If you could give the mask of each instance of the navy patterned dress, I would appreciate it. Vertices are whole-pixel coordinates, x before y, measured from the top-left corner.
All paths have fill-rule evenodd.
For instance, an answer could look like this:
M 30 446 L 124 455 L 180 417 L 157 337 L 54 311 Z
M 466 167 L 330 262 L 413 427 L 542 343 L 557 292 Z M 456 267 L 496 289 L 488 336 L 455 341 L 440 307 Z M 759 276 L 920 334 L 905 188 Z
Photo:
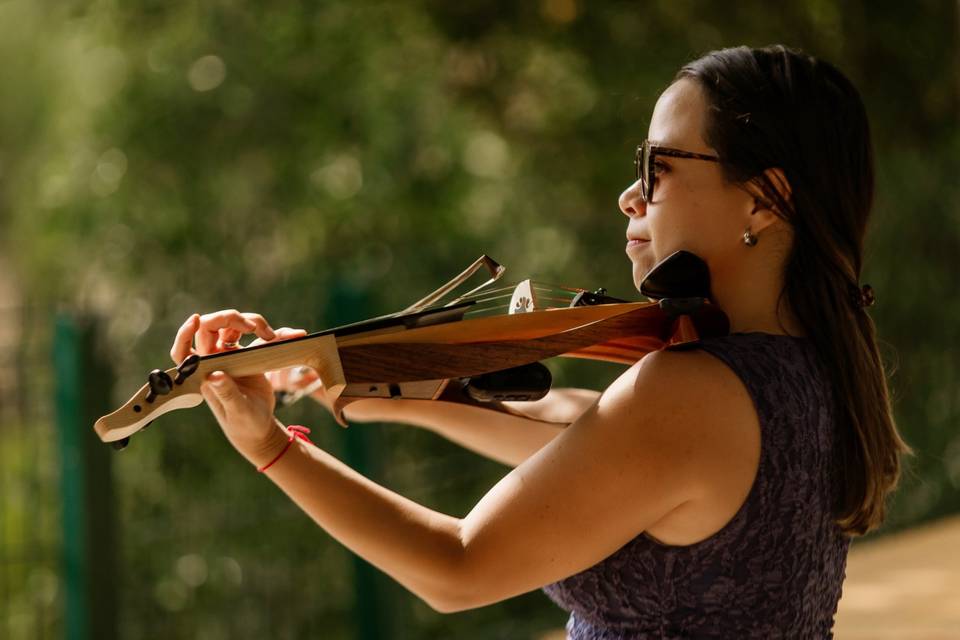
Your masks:
M 642 533 L 600 563 L 543 589 L 546 595 L 570 614 L 566 629 L 571 640 L 631 640 L 829 638 L 844 576 L 849 541 L 832 520 L 830 508 L 834 493 L 831 470 L 834 423 L 830 389 L 810 339 L 759 333 L 744 333 L 706 339 L 694 346 L 719 358 L 741 378 L 753 400 L 761 429 L 761 450 L 758 471 L 744 504 L 724 527 L 709 538 L 688 546 L 666 546 Z

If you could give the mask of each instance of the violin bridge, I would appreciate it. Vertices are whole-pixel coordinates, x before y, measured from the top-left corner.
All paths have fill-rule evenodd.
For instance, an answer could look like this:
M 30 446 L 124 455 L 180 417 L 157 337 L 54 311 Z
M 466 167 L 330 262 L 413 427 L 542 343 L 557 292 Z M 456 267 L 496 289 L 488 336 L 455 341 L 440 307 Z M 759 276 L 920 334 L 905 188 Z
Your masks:
M 540 309 L 537 301 L 537 297 L 530 279 L 519 282 L 514 291 L 511 298 L 509 309 L 509 314 L 526 313 Z

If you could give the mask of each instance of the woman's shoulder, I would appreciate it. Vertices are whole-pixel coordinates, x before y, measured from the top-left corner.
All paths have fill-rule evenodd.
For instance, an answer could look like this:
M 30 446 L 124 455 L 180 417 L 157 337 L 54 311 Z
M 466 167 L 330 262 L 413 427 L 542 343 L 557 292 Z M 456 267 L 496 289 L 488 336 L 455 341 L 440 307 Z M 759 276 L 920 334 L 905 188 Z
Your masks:
M 608 388 L 610 403 L 622 403 L 620 414 L 638 416 L 629 422 L 636 444 L 684 469 L 684 483 L 688 488 L 688 498 L 684 504 L 647 528 L 648 533 L 666 544 L 685 545 L 702 540 L 721 528 L 740 508 L 755 479 L 760 459 L 761 431 L 759 417 L 749 392 L 740 378 L 732 369 L 706 351 L 698 350 L 676 351 L 663 350 L 648 354 Z
M 746 438 L 752 441 L 761 424 L 755 397 L 758 378 L 774 375 L 781 369 L 776 361 L 783 359 L 807 359 L 803 356 L 809 349 L 804 339 L 770 334 L 737 334 L 697 344 L 692 348 L 677 350 L 667 349 L 651 352 L 624 374 L 623 379 L 615 382 L 623 401 L 634 403 L 636 408 L 645 407 L 659 415 L 675 413 L 684 433 L 719 432 L 730 438 Z M 624 393 L 627 387 L 633 387 L 634 393 Z
M 606 406 L 617 409 L 614 413 L 637 416 L 633 422 L 643 428 L 654 428 L 654 424 L 669 424 L 675 433 L 690 434 L 714 430 L 725 424 L 738 424 L 756 416 L 750 395 L 740 377 L 727 365 L 709 353 L 701 350 L 676 351 L 660 350 L 648 354 L 622 374 L 604 391 L 598 401 L 601 410 Z
M 599 400 L 601 411 L 606 402 L 611 416 L 631 416 L 627 422 L 641 444 L 649 445 L 655 442 L 666 452 L 687 457 L 688 463 L 694 463 L 704 486 L 710 486 L 718 477 L 730 472 L 731 466 L 742 467 L 756 461 L 744 459 L 744 452 L 756 451 L 759 441 L 759 419 L 750 395 L 741 379 L 725 364 L 705 351 L 698 350 L 678 351 L 661 350 L 648 354 L 624 373 L 608 387 Z
M 659 404 L 689 403 L 691 406 L 716 409 L 735 408 L 744 400 L 750 401 L 740 377 L 723 361 L 707 349 L 686 349 L 682 350 L 661 350 L 649 353 L 623 374 L 611 387 L 617 385 L 621 392 L 631 386 L 634 401 Z

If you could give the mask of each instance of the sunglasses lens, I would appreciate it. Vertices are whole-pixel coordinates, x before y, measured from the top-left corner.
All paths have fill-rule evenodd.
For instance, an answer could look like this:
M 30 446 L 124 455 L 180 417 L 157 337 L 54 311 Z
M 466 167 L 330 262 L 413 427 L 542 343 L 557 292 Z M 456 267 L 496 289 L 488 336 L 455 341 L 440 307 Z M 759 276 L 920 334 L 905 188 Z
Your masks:
M 650 145 L 646 141 L 642 146 L 640 165 L 641 192 L 644 201 L 649 202 L 651 196 L 652 186 L 650 179 Z

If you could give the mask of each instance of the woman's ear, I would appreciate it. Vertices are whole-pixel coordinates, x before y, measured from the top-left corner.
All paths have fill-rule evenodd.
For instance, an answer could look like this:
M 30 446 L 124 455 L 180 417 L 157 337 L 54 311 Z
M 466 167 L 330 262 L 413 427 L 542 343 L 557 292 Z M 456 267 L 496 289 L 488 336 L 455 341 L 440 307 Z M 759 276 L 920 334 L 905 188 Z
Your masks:
M 746 186 L 749 192 L 754 196 L 755 204 L 752 214 L 762 210 L 768 210 L 772 213 L 783 215 L 788 212 L 777 211 L 778 207 L 775 196 L 777 196 L 792 207 L 792 189 L 787 179 L 784 171 L 780 168 L 767 168 L 763 173 L 775 191 L 771 193 L 770 188 L 759 175 L 748 182 Z

